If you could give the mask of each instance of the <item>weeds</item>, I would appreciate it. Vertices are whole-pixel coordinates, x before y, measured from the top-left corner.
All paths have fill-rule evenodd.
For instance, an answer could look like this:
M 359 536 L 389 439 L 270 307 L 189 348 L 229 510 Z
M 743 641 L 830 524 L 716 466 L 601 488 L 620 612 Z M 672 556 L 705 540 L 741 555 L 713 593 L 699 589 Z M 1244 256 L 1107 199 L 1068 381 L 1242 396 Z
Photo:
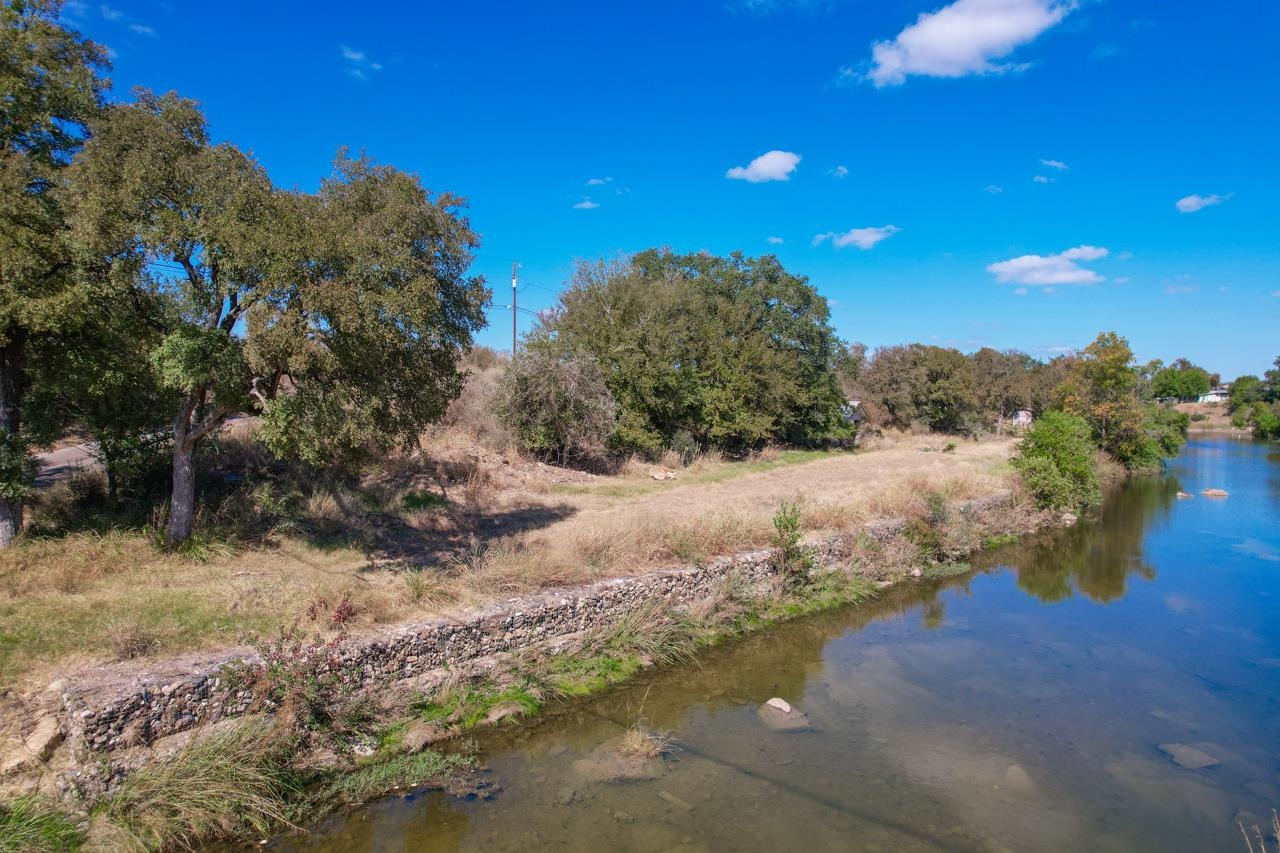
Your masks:
M 81 837 L 73 820 L 42 799 L 34 796 L 23 796 L 6 803 L 0 803 L 0 853 L 25 853 L 29 851 L 74 851 L 80 847 Z
M 771 538 L 771 543 L 777 551 L 775 558 L 776 565 L 783 574 L 789 584 L 794 586 L 806 584 L 815 563 L 812 551 L 800 545 L 801 533 L 801 514 L 799 504 L 783 501 L 773 519 L 774 532 Z

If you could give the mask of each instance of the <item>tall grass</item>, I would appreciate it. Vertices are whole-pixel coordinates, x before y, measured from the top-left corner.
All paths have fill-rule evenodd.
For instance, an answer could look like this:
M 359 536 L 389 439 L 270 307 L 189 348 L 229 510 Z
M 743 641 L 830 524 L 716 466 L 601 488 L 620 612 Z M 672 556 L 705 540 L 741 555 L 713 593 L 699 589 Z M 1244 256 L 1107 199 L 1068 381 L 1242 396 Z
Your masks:
M 203 840 L 249 833 L 265 834 L 289 822 L 289 800 L 299 794 L 301 787 L 286 761 L 286 744 L 267 722 L 245 721 L 231 728 L 196 739 L 170 759 L 147 764 L 128 777 L 119 790 L 105 805 L 104 814 L 140 849 L 192 849 Z
M 45 801 L 35 796 L 23 796 L 7 803 L 0 803 L 0 853 L 26 853 L 30 851 L 73 851 L 80 847 L 81 837 L 74 822 L 67 816 Z

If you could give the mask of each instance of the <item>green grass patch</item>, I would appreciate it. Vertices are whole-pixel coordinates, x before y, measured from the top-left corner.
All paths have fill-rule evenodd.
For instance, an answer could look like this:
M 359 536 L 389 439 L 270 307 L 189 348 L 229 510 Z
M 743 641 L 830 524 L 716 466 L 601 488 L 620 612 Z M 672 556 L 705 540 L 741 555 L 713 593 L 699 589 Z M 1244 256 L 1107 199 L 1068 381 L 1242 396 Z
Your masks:
M 363 802 L 397 788 L 404 788 L 441 782 L 444 778 L 469 767 L 473 762 L 466 756 L 438 753 L 430 750 L 411 755 L 401 755 L 361 766 L 352 771 L 336 774 L 317 790 L 315 798 L 318 802 L 330 805 L 338 803 L 350 804 Z
M 42 799 L 32 796 L 23 796 L 6 803 L 0 803 L 0 853 L 16 853 L 28 851 L 73 851 L 79 849 L 82 839 L 74 821 L 55 807 Z
M 586 657 L 564 655 L 552 659 L 545 675 L 548 686 L 558 694 L 567 697 L 581 697 L 600 692 L 617 683 L 628 680 L 639 672 L 643 667 L 641 659 L 633 654 L 600 654 Z
M 1014 534 L 1008 533 L 1002 533 L 986 537 L 983 541 L 982 547 L 988 550 L 1003 547 L 1014 544 L 1020 541 L 1020 537 Z
M 447 507 L 448 501 L 444 497 L 428 490 L 420 490 L 405 494 L 401 500 L 402 507 L 407 510 L 417 510 Z
M 501 705 L 512 704 L 519 706 L 521 717 L 535 714 L 542 708 L 542 701 L 533 685 L 522 683 L 500 687 L 491 684 L 481 683 L 450 691 L 436 701 L 421 703 L 413 708 L 427 722 L 456 724 L 463 729 L 473 728 L 487 717 L 490 711 Z

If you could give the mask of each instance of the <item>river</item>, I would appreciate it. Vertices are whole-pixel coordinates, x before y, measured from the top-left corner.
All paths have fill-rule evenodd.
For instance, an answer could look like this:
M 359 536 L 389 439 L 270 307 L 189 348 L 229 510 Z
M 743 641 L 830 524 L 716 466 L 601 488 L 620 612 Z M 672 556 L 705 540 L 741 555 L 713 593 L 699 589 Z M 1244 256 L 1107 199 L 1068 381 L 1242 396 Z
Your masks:
M 1245 850 L 1236 820 L 1261 824 L 1280 800 L 1280 447 L 1229 439 L 1195 438 L 1163 477 L 1137 478 L 1113 490 L 1096 518 L 978 558 L 971 575 L 892 589 L 874 603 L 796 621 L 708 652 L 691 665 L 655 672 L 597 699 L 554 708 L 536 722 L 478 736 L 488 775 L 502 791 L 491 800 L 465 800 L 434 792 L 388 798 L 276 842 L 281 849 L 358 851 L 552 850 L 575 851 L 938 851 L 1162 851 Z M 674 736 L 678 745 L 650 781 L 610 784 L 584 780 L 582 759 L 640 719 Z M 776 734 L 762 725 L 756 707 L 777 695 L 808 715 L 811 731 Z M 1174 761 L 1171 750 L 1192 765 L 1208 759 L 1218 763 L 1193 770 Z M 1202 497 L 1205 488 L 1226 488 L 1226 499 Z

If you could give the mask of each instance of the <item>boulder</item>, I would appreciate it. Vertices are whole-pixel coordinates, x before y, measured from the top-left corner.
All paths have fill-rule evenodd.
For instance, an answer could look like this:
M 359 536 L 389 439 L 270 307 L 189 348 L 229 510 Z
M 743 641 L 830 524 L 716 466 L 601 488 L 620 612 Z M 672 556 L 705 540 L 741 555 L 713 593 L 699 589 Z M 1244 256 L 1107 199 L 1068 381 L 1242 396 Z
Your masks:
M 63 740 L 64 736 L 60 723 L 55 717 L 47 716 L 40 719 L 33 730 L 25 740 L 25 747 L 41 761 L 47 761 Z
M 677 472 L 671 469 L 665 468 L 655 468 L 650 470 L 649 475 L 652 479 L 660 481 L 673 480 L 677 478 Z
M 1004 782 L 1009 788 L 1020 791 L 1029 791 L 1034 790 L 1034 783 L 1028 773 L 1020 765 L 1011 765 L 1006 770 L 1004 774 Z
M 1184 500 L 1193 498 L 1193 495 L 1183 491 L 1178 491 L 1176 494 L 1177 499 Z
M 1159 749 L 1178 765 L 1191 770 L 1197 770 L 1215 766 L 1221 764 L 1219 760 L 1203 750 L 1191 745 L 1179 743 L 1166 743 L 1159 745 Z
M 1207 497 L 1224 498 L 1228 497 L 1229 493 L 1225 490 L 1216 488 L 1211 488 L 1202 490 L 1202 495 Z
M 765 726 L 772 731 L 784 733 L 804 731 L 811 729 L 811 725 L 806 715 L 781 698 L 775 697 L 758 707 L 758 715 Z

